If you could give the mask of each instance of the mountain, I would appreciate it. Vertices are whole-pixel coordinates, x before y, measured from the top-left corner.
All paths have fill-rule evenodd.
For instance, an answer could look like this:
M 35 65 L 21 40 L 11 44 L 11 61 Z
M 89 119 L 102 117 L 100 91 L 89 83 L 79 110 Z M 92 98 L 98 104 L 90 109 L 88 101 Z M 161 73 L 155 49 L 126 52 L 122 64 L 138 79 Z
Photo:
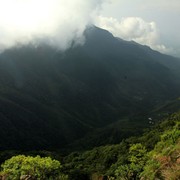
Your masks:
M 75 152 L 71 153 L 63 159 L 63 170 L 65 174 L 68 174 L 68 178 L 73 180 L 84 179 L 88 180 L 91 179 L 95 180 L 98 179 L 112 179 L 116 180 L 123 179 L 135 179 L 139 180 L 142 179 L 146 179 L 150 180 L 159 179 L 166 180 L 171 179 L 175 180 L 180 179 L 180 165 L 179 163 L 180 159 L 179 155 L 180 151 L 180 113 L 179 111 L 169 116 L 160 123 L 159 123 L 150 130 L 147 130 L 144 134 L 126 139 L 116 144 L 97 147 L 87 151 Z
M 61 148 L 99 129 L 118 125 L 120 129 L 126 130 L 128 125 L 136 131 L 132 133 L 138 132 L 144 127 L 150 126 L 146 118 L 139 119 L 157 107 L 170 100 L 178 98 L 180 94 L 180 59 L 165 55 L 146 47 L 133 42 L 125 41 L 114 37 L 109 32 L 93 26 L 86 29 L 84 33 L 86 40 L 84 45 L 80 46 L 75 46 L 72 42 L 72 47 L 64 52 L 60 51 L 53 47 L 43 44 L 36 46 L 31 44 L 24 46 L 19 46 L 6 50 L 0 54 L 0 149 L 25 149 L 29 150 L 38 149 L 54 149 Z M 119 138 L 123 138 L 131 135 L 131 130 L 123 134 L 120 133 Z
M 35 179 L 52 179 L 75 180 L 86 180 L 109 179 L 119 180 L 120 179 L 138 179 L 136 180 L 145 179 L 152 180 L 157 179 L 168 180 L 166 179 L 176 180 L 180 180 L 180 163 L 179 165 L 180 157 L 180 111 L 177 111 L 164 119 L 152 128 L 147 130 L 140 136 L 136 136 L 128 138 L 116 144 L 107 145 L 105 146 L 95 147 L 87 151 L 77 151 L 66 155 L 56 151 L 43 151 L 45 150 L 37 151 L 0 151 L 0 162 L 1 166 L 0 177 L 2 179 L 20 179 L 28 177 Z M 172 101 L 170 106 L 174 105 Z

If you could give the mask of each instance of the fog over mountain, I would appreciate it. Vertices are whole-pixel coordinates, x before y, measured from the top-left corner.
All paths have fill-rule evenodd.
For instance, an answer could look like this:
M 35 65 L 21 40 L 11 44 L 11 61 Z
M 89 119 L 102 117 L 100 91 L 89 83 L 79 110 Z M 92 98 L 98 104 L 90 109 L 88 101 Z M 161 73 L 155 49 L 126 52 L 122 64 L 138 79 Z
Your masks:
M 92 21 L 104 1 L 100 0 L 89 0 L 91 1 L 75 0 L 71 1 L 71 0 L 37 0 L 8 0 L 6 1 L 0 0 L 0 50 L 2 50 L 17 44 L 26 44 L 30 42 L 36 44 L 43 41 L 49 44 L 54 45 L 59 49 L 63 50 L 67 48 L 71 45 L 72 41 L 74 41 L 78 44 L 83 44 L 84 42 L 83 33 L 87 25 L 92 23 Z
M 118 141 L 124 138 L 139 132 L 145 127 L 149 127 L 148 119 L 143 117 L 149 114 L 155 107 L 159 107 L 166 102 L 180 97 L 180 60 L 170 56 L 164 55 L 145 46 L 132 42 L 116 38 L 109 32 L 93 26 L 87 28 L 84 33 L 86 40 L 84 44 L 79 46 L 72 45 L 69 49 L 63 52 L 49 45 L 43 43 L 35 46 L 31 44 L 19 47 L 15 47 L 5 50 L 0 56 L 0 149 L 52 149 L 61 148 L 80 139 L 89 133 L 94 134 L 98 130 L 103 128 L 106 136 Z M 109 126 L 119 128 L 116 134 Z M 100 143 L 95 142 L 97 146 Z
M 149 126 L 146 116 L 165 103 L 178 99 L 180 95 L 180 59 L 162 54 L 154 49 L 166 52 L 167 48 L 164 44 L 160 42 L 158 29 L 155 21 L 147 21 L 140 17 L 126 17 L 120 20 L 110 17 L 105 17 L 101 15 L 104 3 L 114 3 L 110 0 L 91 0 L 87 1 L 81 0 L 13 0 L 0 1 L 0 138 L 0 149 L 53 149 L 62 148 L 70 144 L 76 143 L 83 137 L 88 137 L 95 134 L 95 139 L 107 137 L 106 143 L 112 143 L 140 132 L 143 128 Z M 105 29 L 91 25 L 95 23 Z M 95 145 L 100 145 L 98 139 Z M 108 137 L 112 137 L 110 141 Z
M 104 1 L 100 0 L 91 0 L 87 1 L 79 0 L 45 0 L 47 1 L 39 0 L 38 1 L 32 0 L 6 0 L 8 1 L 0 0 L 0 51 L 13 46 L 16 45 L 28 44 L 30 42 L 36 45 L 39 43 L 45 42 L 59 49 L 64 50 L 70 47 L 72 42 L 74 45 L 79 44 L 83 44 L 85 40 L 83 33 L 87 26 L 93 24 L 101 28 L 103 28 L 109 31 L 114 35 L 125 40 L 133 40 L 143 45 L 147 45 L 154 49 L 166 54 L 169 54 L 179 56 L 180 49 L 178 43 L 180 38 L 178 34 L 179 25 L 178 20 L 179 14 L 178 10 L 180 6 L 179 2 L 175 0 L 171 3 L 158 0 L 157 2 L 151 1 L 152 2 L 140 1 L 136 2 L 120 0 L 121 1 L 107 0 Z M 148 13 L 149 11 L 154 13 Z
M 180 179 L 180 156 L 180 127 L 180 20 L 180 0 L 95 0 L 0 0 L 0 180 L 11 179 L 62 179 L 66 180 L 129 179 Z

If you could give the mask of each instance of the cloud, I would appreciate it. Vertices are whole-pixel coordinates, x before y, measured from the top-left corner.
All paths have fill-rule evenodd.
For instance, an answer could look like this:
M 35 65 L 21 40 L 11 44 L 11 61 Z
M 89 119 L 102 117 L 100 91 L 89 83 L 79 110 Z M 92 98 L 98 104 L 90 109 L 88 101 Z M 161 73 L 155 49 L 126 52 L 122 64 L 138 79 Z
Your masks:
M 61 49 L 66 49 L 74 39 L 76 43 L 83 43 L 83 38 L 82 34 L 87 25 L 87 24 L 91 23 L 93 18 L 100 8 L 103 1 L 101 0 L 90 0 L 88 1 L 80 0 L 20 0 L 0 0 L 0 50 L 13 46 L 17 43 L 27 43 L 31 41 L 35 42 L 36 40 L 45 39 L 53 45 L 57 45 Z
M 144 4 L 144 0 L 140 0 L 139 4 L 141 5 L 139 6 L 145 10 L 153 10 L 155 9 L 159 11 L 169 12 L 174 13 L 178 13 L 178 14 L 180 13 L 179 9 L 180 11 L 180 1 L 178 0 L 170 0 L 172 1 L 166 0 L 154 0 L 148 1 L 145 3 Z
M 161 43 L 159 32 L 155 22 L 145 22 L 142 18 L 132 17 L 123 18 L 119 21 L 114 18 L 103 17 L 98 15 L 102 5 L 114 1 L 112 0 L 87 0 L 89 1 L 81 0 L 12 0 L 0 0 L 0 51 L 18 44 L 25 44 L 31 42 L 36 44 L 42 41 L 58 47 L 59 49 L 63 50 L 69 47 L 72 43 L 72 41 L 78 44 L 84 43 L 83 33 L 88 24 L 96 23 L 96 25 L 108 30 L 116 36 L 128 40 L 133 40 L 139 43 L 148 45 L 153 48 L 164 53 L 174 53 L 173 49 L 167 47 Z
M 173 53 L 173 49 L 169 48 L 168 48 L 160 42 L 160 35 L 159 31 L 155 22 L 147 22 L 142 19 L 143 18 L 137 17 L 129 17 L 123 18 L 119 21 L 116 19 L 111 17 L 107 17 L 99 16 L 96 20 L 96 25 L 109 31 L 115 36 L 122 38 L 122 39 L 130 41 L 131 40 L 135 41 L 141 44 L 150 46 L 153 49 L 160 51 L 160 52 L 170 54 L 168 53 Z

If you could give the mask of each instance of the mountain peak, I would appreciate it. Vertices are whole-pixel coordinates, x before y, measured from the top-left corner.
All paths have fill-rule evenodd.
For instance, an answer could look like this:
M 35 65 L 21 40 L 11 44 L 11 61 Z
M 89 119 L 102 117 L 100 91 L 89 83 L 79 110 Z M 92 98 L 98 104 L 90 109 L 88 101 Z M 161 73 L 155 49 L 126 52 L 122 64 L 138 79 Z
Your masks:
M 60 148 L 79 139 L 87 134 L 102 128 L 108 129 L 118 122 L 122 128 L 126 126 L 124 121 L 138 124 L 136 115 L 145 114 L 150 111 L 156 106 L 179 96 L 180 85 L 179 76 L 180 65 L 175 58 L 161 54 L 133 42 L 128 42 L 117 38 L 107 31 L 94 26 L 86 28 L 85 34 L 86 40 L 84 45 L 73 47 L 64 52 L 59 51 L 50 46 L 35 47 L 32 45 L 7 50 L 0 54 L 0 136 L 2 137 L 0 141 L 0 149 L 40 149 Z M 128 135 L 120 131 L 119 139 L 123 138 Z M 143 126 L 146 127 L 150 124 L 143 120 Z M 137 131 L 141 130 L 137 128 Z

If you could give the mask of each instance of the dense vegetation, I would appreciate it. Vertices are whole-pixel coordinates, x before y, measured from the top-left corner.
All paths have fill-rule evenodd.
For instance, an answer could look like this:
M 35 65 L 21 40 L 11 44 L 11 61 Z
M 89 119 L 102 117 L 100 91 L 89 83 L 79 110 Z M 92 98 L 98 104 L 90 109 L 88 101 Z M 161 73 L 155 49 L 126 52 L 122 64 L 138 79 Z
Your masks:
M 180 169 L 179 159 L 180 147 L 180 113 L 176 113 L 178 114 L 174 114 L 160 124 L 159 124 L 149 132 L 144 133 L 144 135 L 139 137 L 134 137 L 123 140 L 120 144 L 114 145 L 105 146 L 94 148 L 93 150 L 82 153 L 73 153 L 65 158 L 65 163 L 64 168 L 66 172 L 77 176 L 78 180 L 78 171 L 80 175 L 99 175 L 111 177 L 111 179 L 139 179 L 141 178 L 153 180 L 157 178 L 164 179 L 168 179 L 168 173 L 170 177 L 169 179 L 178 180 L 180 177 L 179 171 Z M 75 177 L 71 178 L 75 180 Z
M 38 46 L 30 45 L 8 49 L 0 54 L 0 150 L 10 149 L 23 150 L 37 150 L 44 149 L 49 150 L 61 148 L 71 143 L 70 147 L 79 147 L 82 145 L 88 144 L 92 147 L 107 144 L 117 143 L 122 139 L 141 133 L 142 129 L 149 126 L 148 117 L 144 118 L 151 111 L 170 100 L 175 99 L 180 96 L 180 61 L 176 58 L 161 54 L 145 46 L 140 45 L 133 42 L 127 42 L 114 37 L 107 31 L 94 27 L 85 30 L 86 41 L 84 45 L 70 48 L 65 52 L 61 52 L 54 48 L 43 44 Z M 86 140 L 80 139 L 86 135 Z M 86 142 L 87 138 L 89 143 L 80 143 Z
M 50 157 L 46 157 L 42 158 L 39 156 L 34 157 L 30 156 L 18 155 L 19 156 L 15 156 L 10 159 L 7 160 L 1 165 L 2 169 L 1 176 L 6 178 L 7 180 L 28 179 L 37 179 L 44 180 L 48 179 L 50 180 L 63 179 L 61 178 L 66 179 L 66 175 L 65 177 L 61 172 L 61 167 L 60 162 L 56 160 L 52 160 Z
M 2 176 L 6 175 L 10 177 L 19 177 L 23 175 L 30 175 L 38 179 L 52 179 L 56 179 L 85 180 L 91 179 L 95 180 L 101 178 L 112 180 L 126 180 L 143 179 L 152 180 L 157 179 L 176 180 L 180 179 L 180 111 L 171 115 L 160 123 L 159 123 L 150 130 L 146 130 L 142 136 L 128 138 L 115 145 L 109 145 L 98 147 L 88 151 L 80 152 L 74 152 L 64 157 L 61 155 L 49 152 L 49 156 L 56 158 L 58 160 L 53 160 L 50 158 L 41 158 L 38 156 L 33 157 L 21 155 L 13 157 L 1 164 L 2 170 Z
M 180 105 L 180 61 L 176 58 L 158 53 L 145 46 L 140 45 L 134 42 L 128 42 L 114 37 L 106 31 L 95 27 L 91 27 L 85 31 L 86 43 L 81 46 L 72 47 L 64 52 L 44 44 L 36 46 L 31 44 L 26 46 L 12 48 L 0 53 L 0 162 L 1 166 L 0 179 L 15 180 L 39 179 L 66 180 L 87 180 L 92 179 L 127 180 L 142 179 L 152 180 L 157 179 L 180 180 L 180 112 L 178 112 Z

